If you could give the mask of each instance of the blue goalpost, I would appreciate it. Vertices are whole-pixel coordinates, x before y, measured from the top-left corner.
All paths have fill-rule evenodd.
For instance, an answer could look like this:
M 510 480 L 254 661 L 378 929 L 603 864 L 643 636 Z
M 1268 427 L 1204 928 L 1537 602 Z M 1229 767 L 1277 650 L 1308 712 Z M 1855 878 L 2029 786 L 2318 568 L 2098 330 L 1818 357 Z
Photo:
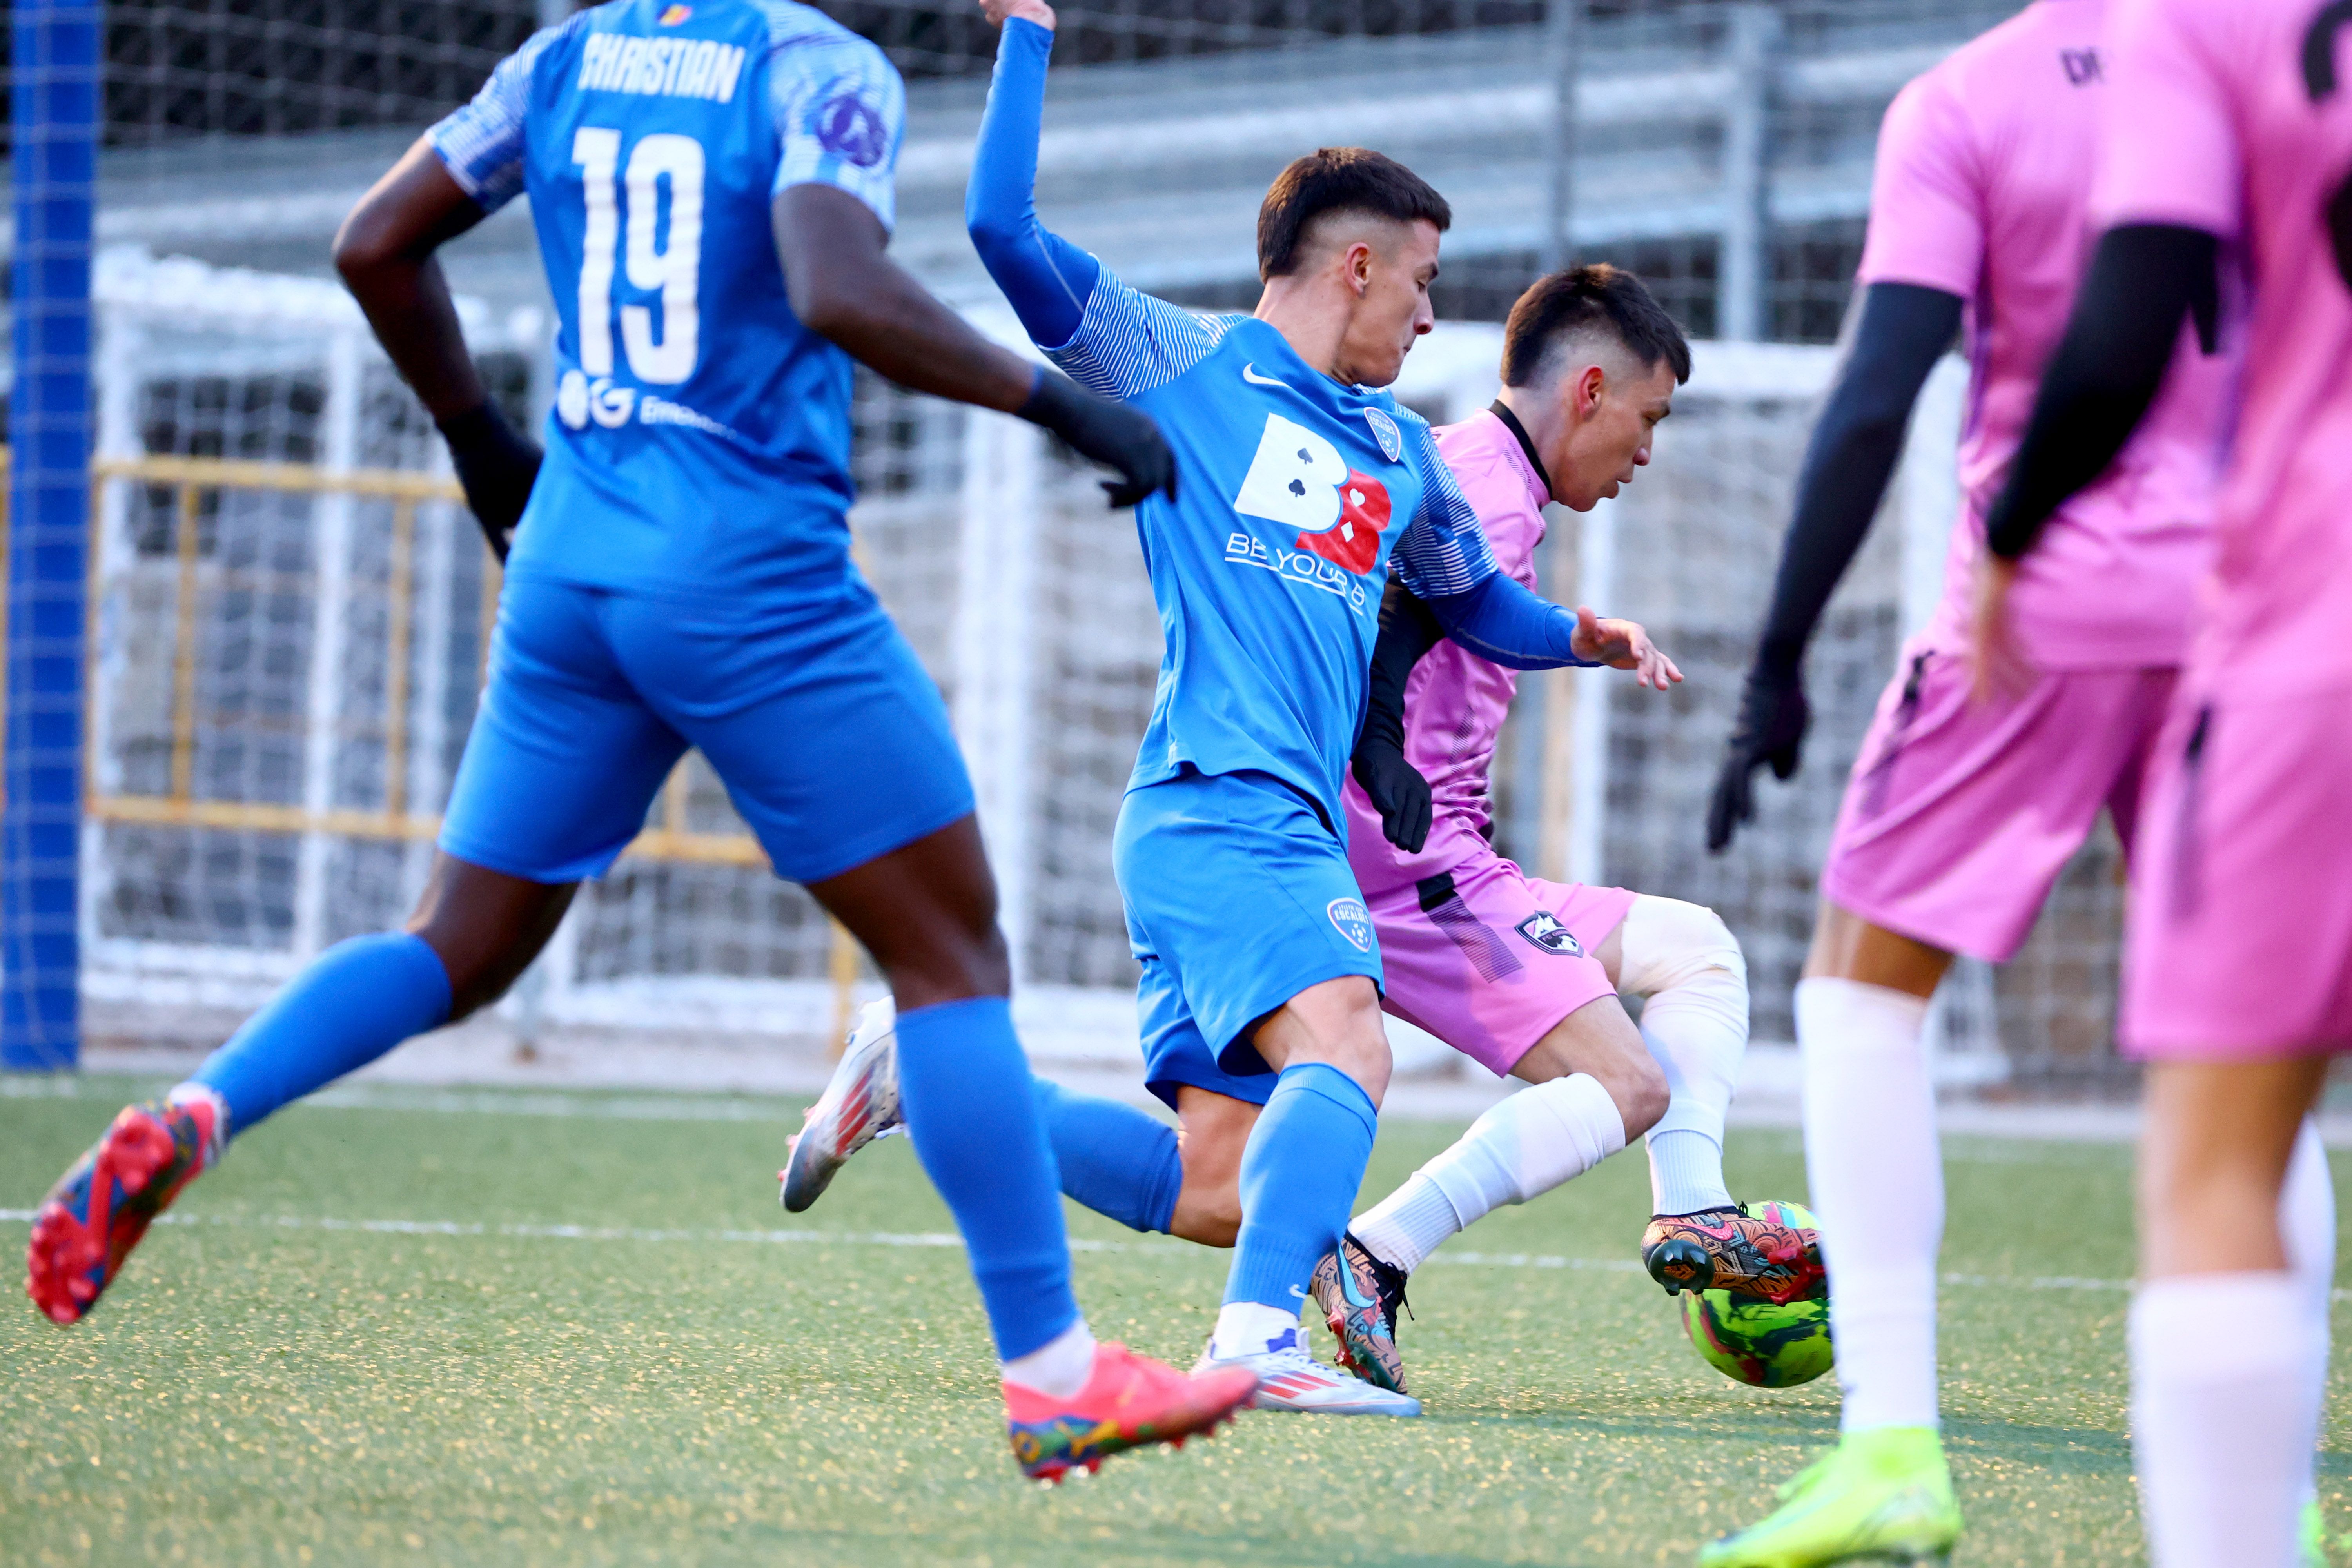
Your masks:
M 83 774 L 84 658 L 89 497 L 92 215 L 102 88 L 102 6 L 89 0 L 16 0 L 11 8 L 13 385 L 9 411 L 5 767 L 0 775 L 0 1067 L 19 1070 L 70 1069 L 79 1059 L 78 859 Z

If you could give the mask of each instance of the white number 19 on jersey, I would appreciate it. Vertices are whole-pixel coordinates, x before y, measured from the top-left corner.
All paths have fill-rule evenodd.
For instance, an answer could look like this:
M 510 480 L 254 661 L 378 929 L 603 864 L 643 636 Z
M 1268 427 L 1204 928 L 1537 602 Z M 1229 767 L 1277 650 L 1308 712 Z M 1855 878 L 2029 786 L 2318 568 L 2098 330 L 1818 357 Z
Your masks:
M 630 372 L 645 384 L 677 384 L 692 375 L 698 353 L 698 271 L 702 228 L 705 153 L 698 141 L 678 133 L 652 133 L 637 141 L 627 161 L 626 276 L 631 286 L 661 293 L 661 321 L 657 338 L 650 308 L 629 304 L 619 310 L 621 334 Z M 586 218 L 578 282 L 579 360 L 589 376 L 609 376 L 614 371 L 612 284 L 622 241 L 616 196 L 622 135 L 617 130 L 583 126 L 576 132 L 572 153 L 583 174 Z M 661 181 L 668 179 L 669 217 L 667 246 L 656 247 Z

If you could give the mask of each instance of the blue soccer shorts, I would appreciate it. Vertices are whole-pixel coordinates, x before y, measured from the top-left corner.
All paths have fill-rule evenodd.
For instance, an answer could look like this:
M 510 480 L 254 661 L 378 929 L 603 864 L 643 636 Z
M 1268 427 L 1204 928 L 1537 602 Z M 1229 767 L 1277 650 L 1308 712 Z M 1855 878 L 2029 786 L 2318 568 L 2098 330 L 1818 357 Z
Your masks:
M 1265 1104 L 1276 1080 L 1247 1037 L 1255 1024 L 1313 984 L 1353 974 L 1381 980 L 1378 944 L 1341 840 L 1303 795 L 1267 774 L 1246 773 L 1207 776 L 1189 769 L 1174 779 L 1129 791 L 1122 805 L 1114 839 L 1114 861 L 1133 952 L 1142 966 L 1138 1008 L 1150 1089 L 1173 1108 L 1179 1085 L 1189 1084 L 1252 1103 Z
M 458 770 L 438 844 L 450 856 L 530 881 L 564 884 L 602 875 L 643 827 L 656 795 L 688 745 L 706 756 L 780 876 L 802 883 L 822 881 L 945 827 L 973 810 L 973 795 L 939 690 L 869 590 L 853 578 L 839 596 L 822 605 L 641 596 L 535 577 L 509 578 L 502 594 L 486 691 Z

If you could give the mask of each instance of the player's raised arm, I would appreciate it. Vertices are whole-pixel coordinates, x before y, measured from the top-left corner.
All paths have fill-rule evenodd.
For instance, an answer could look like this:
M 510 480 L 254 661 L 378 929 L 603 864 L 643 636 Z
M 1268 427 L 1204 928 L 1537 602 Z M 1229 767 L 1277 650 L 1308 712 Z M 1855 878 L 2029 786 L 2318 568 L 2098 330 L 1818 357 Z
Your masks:
M 1084 386 L 1111 397 L 1135 397 L 1180 376 L 1216 347 L 1220 333 L 1193 314 L 1120 283 L 1093 257 L 1042 226 L 1034 209 L 1034 188 L 1045 89 L 1056 18 L 1044 0 L 982 0 L 982 9 L 1003 31 L 967 195 L 966 220 L 976 250 L 1035 343 Z
M 495 554 L 502 563 L 541 466 L 540 447 L 510 427 L 488 395 L 467 352 L 452 297 L 436 255 L 438 247 L 480 223 L 488 210 L 453 177 L 427 137 L 421 137 L 348 215 L 333 243 L 334 263 L 400 374 L 413 389 L 446 438 L 466 499 Z

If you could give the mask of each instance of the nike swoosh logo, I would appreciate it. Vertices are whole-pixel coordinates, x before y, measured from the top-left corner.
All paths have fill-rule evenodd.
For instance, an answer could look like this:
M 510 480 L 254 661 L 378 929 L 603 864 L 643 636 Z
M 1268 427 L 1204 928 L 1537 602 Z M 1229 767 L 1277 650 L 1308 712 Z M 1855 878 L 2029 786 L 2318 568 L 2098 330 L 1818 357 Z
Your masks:
M 1254 362 L 1245 362 L 1242 374 L 1244 380 L 1254 384 L 1284 388 L 1288 390 L 1287 384 L 1277 379 L 1255 374 L 1254 368 Z

